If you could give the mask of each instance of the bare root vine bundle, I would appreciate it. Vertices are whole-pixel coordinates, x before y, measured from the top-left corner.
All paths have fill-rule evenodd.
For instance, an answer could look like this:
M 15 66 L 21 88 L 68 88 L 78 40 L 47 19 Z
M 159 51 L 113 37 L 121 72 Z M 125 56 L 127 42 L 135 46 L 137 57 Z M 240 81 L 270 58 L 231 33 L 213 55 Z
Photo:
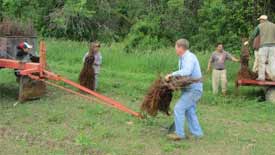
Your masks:
M 164 113 L 168 115 L 170 115 L 169 110 L 170 112 L 170 104 L 172 100 L 174 90 L 175 91 L 180 90 L 188 86 L 193 83 L 201 81 L 201 79 L 194 79 L 187 77 L 174 77 L 167 81 L 162 77 L 158 77 L 158 79 L 154 81 L 154 82 L 149 89 L 146 95 L 145 96 L 144 100 L 141 105 L 141 109 L 142 111 L 147 113 L 152 116 L 156 116 L 158 112 L 159 111 Z
M 249 68 L 249 63 L 250 55 L 249 48 L 245 46 L 242 47 L 241 59 L 240 64 L 241 62 L 241 67 L 238 73 L 237 78 L 238 79 L 253 79 L 253 80 L 257 78 L 257 73 L 253 73 Z
M 95 72 L 93 67 L 94 61 L 94 56 L 87 56 L 85 59 L 84 65 L 79 76 L 79 80 L 80 84 L 81 85 L 92 90 L 95 90 Z

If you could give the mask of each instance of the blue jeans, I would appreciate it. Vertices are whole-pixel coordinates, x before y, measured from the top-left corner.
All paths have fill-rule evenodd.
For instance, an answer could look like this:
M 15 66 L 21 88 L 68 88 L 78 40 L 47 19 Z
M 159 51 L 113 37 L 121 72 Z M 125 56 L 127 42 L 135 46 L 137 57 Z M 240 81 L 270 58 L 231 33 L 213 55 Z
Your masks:
M 188 122 L 188 126 L 190 131 L 195 137 L 199 137 L 203 136 L 203 132 L 200 126 L 196 113 L 196 105 L 202 95 L 202 93 L 201 91 L 193 90 L 187 90 L 189 91 L 182 92 L 182 94 L 179 100 L 176 104 L 174 108 L 174 112 L 175 118 L 174 117 L 175 127 L 175 132 L 179 137 L 184 138 L 185 138 L 184 128 L 185 118 L 186 117 Z

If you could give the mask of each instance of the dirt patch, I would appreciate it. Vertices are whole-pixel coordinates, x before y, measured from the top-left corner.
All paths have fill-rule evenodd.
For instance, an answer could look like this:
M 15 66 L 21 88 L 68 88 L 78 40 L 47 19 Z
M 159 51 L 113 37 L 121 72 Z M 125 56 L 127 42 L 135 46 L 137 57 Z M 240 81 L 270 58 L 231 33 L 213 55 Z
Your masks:
M 168 115 L 170 115 L 169 110 L 170 112 L 170 104 L 173 96 L 173 92 L 184 88 L 193 83 L 201 81 L 201 79 L 193 79 L 186 77 L 176 77 L 172 78 L 168 81 L 165 81 L 165 79 L 159 76 L 154 82 L 149 89 L 141 105 L 141 110 L 147 113 L 152 116 L 156 116 L 158 112 L 159 111 L 164 113 Z
M 104 153 L 101 151 L 79 145 L 74 142 L 70 140 L 71 138 L 64 139 L 64 141 L 58 141 L 47 138 L 43 138 L 43 137 L 47 137 L 47 133 L 45 132 L 44 132 L 40 135 L 38 135 L 34 136 L 27 132 L 21 131 L 16 130 L 16 129 L 1 127 L 0 130 L 0 139 L 6 139 L 4 140 L 13 139 L 17 141 L 24 141 L 30 146 L 36 145 L 49 150 L 53 150 L 62 148 L 71 154 L 72 153 L 73 154 L 81 152 L 81 154 L 92 154 L 99 155 Z
M 95 90 L 95 72 L 93 67 L 94 63 L 94 59 L 95 59 L 93 55 L 89 56 L 87 56 L 84 63 L 83 67 L 80 73 L 79 78 L 80 85 L 81 85 L 92 90 Z

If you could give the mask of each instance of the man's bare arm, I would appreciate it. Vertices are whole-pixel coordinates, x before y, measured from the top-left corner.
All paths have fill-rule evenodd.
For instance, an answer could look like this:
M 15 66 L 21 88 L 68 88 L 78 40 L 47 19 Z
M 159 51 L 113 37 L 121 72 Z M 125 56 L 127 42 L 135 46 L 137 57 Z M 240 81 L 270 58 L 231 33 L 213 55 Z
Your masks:
M 209 72 L 211 68 L 211 62 L 212 58 L 210 58 L 208 62 L 207 72 Z
M 233 56 L 232 57 L 232 61 L 237 62 L 241 61 L 237 58 Z

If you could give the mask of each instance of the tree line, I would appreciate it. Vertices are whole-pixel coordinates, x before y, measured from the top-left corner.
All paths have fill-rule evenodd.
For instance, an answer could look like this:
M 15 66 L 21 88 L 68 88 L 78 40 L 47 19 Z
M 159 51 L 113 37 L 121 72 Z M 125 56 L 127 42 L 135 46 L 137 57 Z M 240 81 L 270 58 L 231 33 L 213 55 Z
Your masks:
M 208 49 L 213 46 L 218 42 L 223 42 L 230 50 L 234 51 L 240 49 L 241 38 L 249 36 L 257 24 L 257 17 L 263 14 L 268 15 L 271 21 L 275 21 L 275 1 L 271 0 L 130 0 L 46 0 L 0 0 L 0 20 L 9 19 L 18 19 L 22 21 L 32 21 L 39 35 L 46 37 L 63 38 L 73 40 L 98 40 L 106 42 L 124 42 L 126 51 L 130 52 L 133 49 L 154 49 L 173 45 L 175 40 L 182 37 L 188 38 L 191 42 L 192 48 L 201 51 Z

